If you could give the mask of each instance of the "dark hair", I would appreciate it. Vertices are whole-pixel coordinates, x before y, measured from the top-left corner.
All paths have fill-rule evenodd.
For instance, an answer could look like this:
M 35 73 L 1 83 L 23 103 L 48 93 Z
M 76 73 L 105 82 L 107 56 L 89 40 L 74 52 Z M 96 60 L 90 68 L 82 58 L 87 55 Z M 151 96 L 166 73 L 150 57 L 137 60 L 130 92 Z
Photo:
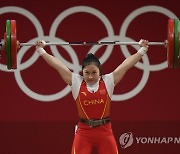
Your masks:
M 87 56 L 83 59 L 82 64 L 82 72 L 84 68 L 89 65 L 92 64 L 96 65 L 99 69 L 100 73 L 101 76 L 102 74 L 102 69 L 101 64 L 99 60 L 94 54 L 91 53 L 87 54 Z

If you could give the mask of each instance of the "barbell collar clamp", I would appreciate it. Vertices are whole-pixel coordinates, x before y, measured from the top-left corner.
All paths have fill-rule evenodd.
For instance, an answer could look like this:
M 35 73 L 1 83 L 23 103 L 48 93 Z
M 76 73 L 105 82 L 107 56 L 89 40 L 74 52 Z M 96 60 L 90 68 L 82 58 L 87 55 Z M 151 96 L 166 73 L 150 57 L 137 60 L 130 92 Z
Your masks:
M 4 44 L 4 39 L 0 40 L 0 50 L 3 50 L 4 48 L 5 42 Z

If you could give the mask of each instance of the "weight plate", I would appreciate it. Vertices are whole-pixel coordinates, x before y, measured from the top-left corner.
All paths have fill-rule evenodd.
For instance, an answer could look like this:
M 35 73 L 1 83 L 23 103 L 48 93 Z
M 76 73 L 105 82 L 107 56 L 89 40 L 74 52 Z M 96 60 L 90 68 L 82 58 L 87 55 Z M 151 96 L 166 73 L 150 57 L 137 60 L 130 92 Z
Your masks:
M 178 59 L 179 45 L 179 38 L 178 34 L 179 20 L 178 19 L 174 19 L 174 60 L 173 65 L 174 63 L 173 67 L 176 68 L 177 68 L 178 64 Z
M 17 42 L 16 27 L 16 20 L 11 20 L 11 50 L 12 64 L 12 69 L 16 69 L 17 67 Z
M 168 66 L 169 68 L 173 68 L 174 56 L 174 21 L 173 19 L 169 19 L 168 22 L 168 29 L 167 38 L 168 42 L 167 47 L 167 56 Z
M 6 23 L 6 53 L 7 65 L 7 69 L 11 69 L 12 68 L 11 55 L 11 32 L 9 31 L 11 31 L 10 27 L 11 29 L 10 24 L 10 20 L 7 20 Z

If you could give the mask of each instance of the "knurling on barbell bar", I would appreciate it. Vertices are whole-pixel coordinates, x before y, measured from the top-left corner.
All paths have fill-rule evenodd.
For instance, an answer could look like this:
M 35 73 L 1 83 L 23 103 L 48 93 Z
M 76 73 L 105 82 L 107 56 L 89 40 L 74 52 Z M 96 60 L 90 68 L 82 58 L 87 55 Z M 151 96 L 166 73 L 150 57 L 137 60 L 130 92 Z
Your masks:
M 19 47 L 24 46 L 34 46 L 37 44 L 33 43 L 21 43 L 17 40 L 17 36 L 16 29 L 17 31 L 16 24 L 16 20 L 7 20 L 6 23 L 6 31 L 4 34 L 4 39 L 0 39 L 0 50 L 5 50 L 6 56 L 7 69 L 17 69 L 17 51 Z M 167 31 L 167 38 L 168 39 L 163 42 L 150 42 L 147 44 L 152 45 L 161 45 L 165 47 L 167 47 L 167 56 L 168 68 L 177 68 L 178 66 L 178 60 L 179 52 L 180 40 L 179 33 L 180 35 L 179 29 L 180 31 L 179 25 L 180 27 L 179 20 L 180 19 L 170 19 L 168 20 Z M 112 41 L 103 41 L 99 42 L 47 42 L 46 44 L 47 46 L 54 45 L 102 45 L 139 45 L 139 42 L 130 42 Z

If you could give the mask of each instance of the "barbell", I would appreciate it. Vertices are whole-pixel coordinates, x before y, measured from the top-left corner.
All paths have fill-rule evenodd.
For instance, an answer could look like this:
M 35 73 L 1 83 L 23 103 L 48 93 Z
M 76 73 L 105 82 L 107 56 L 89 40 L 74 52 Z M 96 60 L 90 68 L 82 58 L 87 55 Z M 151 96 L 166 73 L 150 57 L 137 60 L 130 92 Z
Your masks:
M 7 67 L 8 70 L 13 69 L 17 69 L 17 53 L 18 49 L 22 46 L 34 46 L 37 44 L 33 43 L 20 43 L 17 38 L 16 29 L 16 20 L 6 20 L 6 31 L 4 34 L 4 39 L 0 39 L 0 50 L 4 50 L 5 52 L 6 61 Z M 168 49 L 167 50 L 167 56 L 168 68 L 176 68 L 178 67 L 178 63 L 180 44 L 180 31 L 179 33 L 180 28 L 179 19 L 168 19 L 167 32 L 167 40 L 166 40 L 162 42 L 149 42 L 148 45 L 159 45 L 163 46 Z M 66 45 L 139 45 L 139 42 L 131 42 L 113 41 L 103 41 L 99 42 L 47 42 L 46 44 L 47 46 L 54 45 L 61 45 L 59 46 Z

